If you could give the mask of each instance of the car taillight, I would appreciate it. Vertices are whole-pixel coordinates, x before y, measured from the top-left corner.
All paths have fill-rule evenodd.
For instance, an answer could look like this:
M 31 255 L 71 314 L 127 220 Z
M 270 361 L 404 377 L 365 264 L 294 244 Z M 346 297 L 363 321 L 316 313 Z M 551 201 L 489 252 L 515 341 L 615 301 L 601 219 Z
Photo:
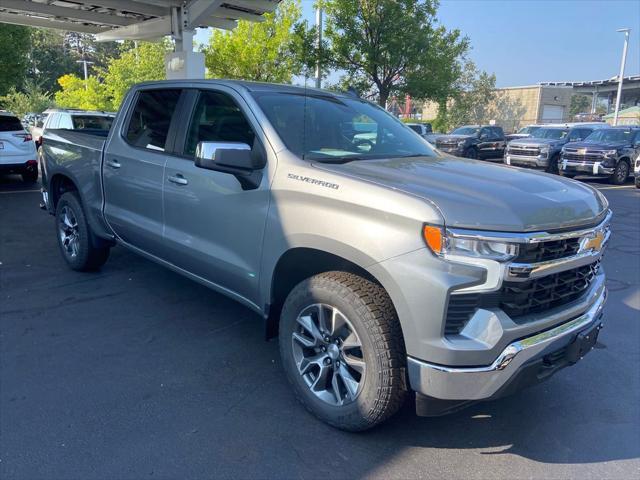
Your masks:
M 23 142 L 32 141 L 32 135 L 30 134 L 25 134 L 23 138 Z

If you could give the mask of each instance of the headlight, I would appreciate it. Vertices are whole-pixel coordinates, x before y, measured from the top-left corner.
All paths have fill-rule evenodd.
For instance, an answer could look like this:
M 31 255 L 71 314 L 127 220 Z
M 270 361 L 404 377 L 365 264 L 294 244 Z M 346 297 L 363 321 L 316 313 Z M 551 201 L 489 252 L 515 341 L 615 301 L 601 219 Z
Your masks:
M 425 225 L 423 229 L 423 236 L 427 245 L 434 254 L 443 258 L 448 258 L 460 256 L 493 260 L 503 262 L 511 259 L 517 256 L 518 252 L 518 245 L 504 242 L 475 239 L 471 237 L 455 237 L 449 234 L 445 233 L 441 227 Z
M 465 146 L 466 142 L 465 140 L 462 140 L 457 143 L 458 147 L 462 148 L 463 147 Z
M 605 156 L 614 156 L 617 154 L 617 150 L 613 149 L 614 150 L 606 150 L 602 151 L 602 154 Z
M 550 147 L 547 145 L 540 147 L 540 153 L 544 154 L 548 154 Z

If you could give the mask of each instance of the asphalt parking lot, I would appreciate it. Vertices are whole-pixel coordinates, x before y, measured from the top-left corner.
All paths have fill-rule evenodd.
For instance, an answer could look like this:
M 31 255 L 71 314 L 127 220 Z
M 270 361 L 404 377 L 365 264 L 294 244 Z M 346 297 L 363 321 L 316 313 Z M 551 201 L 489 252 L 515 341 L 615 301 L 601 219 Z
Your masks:
M 102 271 L 88 275 L 67 270 L 56 248 L 52 218 L 38 209 L 39 194 L 16 177 L 0 177 L 0 479 L 281 478 L 581 478 L 640 478 L 640 192 L 630 183 L 618 188 L 599 181 L 590 182 L 607 196 L 614 212 L 612 241 L 604 261 L 610 294 L 606 310 L 606 324 L 596 350 L 575 367 L 561 371 L 548 382 L 500 401 L 476 405 L 454 415 L 432 419 L 415 417 L 411 405 L 383 426 L 363 434 L 346 434 L 318 422 L 296 403 L 280 367 L 276 341 L 264 342 L 260 318 L 242 306 L 118 247 Z

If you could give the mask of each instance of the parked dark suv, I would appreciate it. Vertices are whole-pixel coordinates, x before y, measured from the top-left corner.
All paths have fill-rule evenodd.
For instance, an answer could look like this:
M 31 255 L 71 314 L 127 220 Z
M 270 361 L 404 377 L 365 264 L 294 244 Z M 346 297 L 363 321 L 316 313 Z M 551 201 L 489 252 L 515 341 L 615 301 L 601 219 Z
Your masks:
M 632 161 L 640 152 L 640 127 L 623 126 L 599 129 L 595 131 L 582 142 L 575 142 L 562 148 L 560 173 L 564 176 L 571 177 L 582 174 L 592 176 L 609 177 L 610 183 L 618 185 L 626 181 L 632 169 Z
M 447 135 L 438 136 L 435 140 L 436 147 L 441 151 L 455 156 L 479 159 L 496 159 L 501 161 L 504 153 L 505 145 L 505 136 L 502 128 L 497 126 L 470 125 L 457 128 Z

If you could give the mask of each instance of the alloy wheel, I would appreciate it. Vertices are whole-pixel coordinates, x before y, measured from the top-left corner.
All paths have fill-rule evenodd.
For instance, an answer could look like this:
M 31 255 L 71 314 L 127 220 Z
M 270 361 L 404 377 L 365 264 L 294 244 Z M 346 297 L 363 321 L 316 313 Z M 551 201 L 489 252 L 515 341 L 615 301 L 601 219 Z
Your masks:
M 334 307 L 326 304 L 313 304 L 304 308 L 296 318 L 296 327 L 292 334 L 293 355 L 300 375 L 310 390 L 316 397 L 333 406 L 340 406 L 353 402 L 360 392 L 365 375 L 366 365 L 364 359 L 361 342 L 353 326 L 346 316 Z
M 78 224 L 74 211 L 68 206 L 66 205 L 61 209 L 58 224 L 59 236 L 64 253 L 70 258 L 74 258 L 78 255 L 80 247 L 80 241 Z

